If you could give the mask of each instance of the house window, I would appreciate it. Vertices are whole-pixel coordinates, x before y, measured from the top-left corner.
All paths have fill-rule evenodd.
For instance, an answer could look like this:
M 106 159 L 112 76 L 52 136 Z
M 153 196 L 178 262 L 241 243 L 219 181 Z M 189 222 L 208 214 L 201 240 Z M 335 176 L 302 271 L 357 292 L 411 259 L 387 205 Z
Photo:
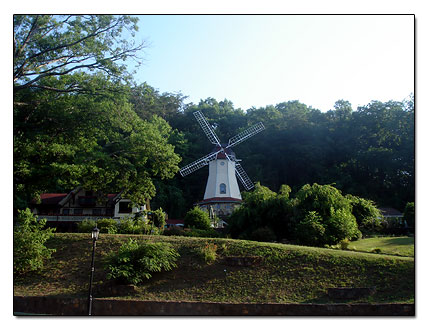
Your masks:
M 101 215 L 102 213 L 102 209 L 100 208 L 94 208 L 93 211 L 93 215 L 96 216 Z
M 79 208 L 75 208 L 74 210 L 73 208 L 73 214 L 76 215 L 82 215 L 83 213 L 83 209 Z
M 68 208 L 66 208 L 62 210 L 62 214 L 65 215 L 69 215 L 70 213 L 70 209 Z
M 120 202 L 119 205 L 119 213 L 131 213 L 132 211 L 132 209 L 130 205 L 130 202 Z
M 220 185 L 220 194 L 226 194 L 226 184 L 222 183 Z

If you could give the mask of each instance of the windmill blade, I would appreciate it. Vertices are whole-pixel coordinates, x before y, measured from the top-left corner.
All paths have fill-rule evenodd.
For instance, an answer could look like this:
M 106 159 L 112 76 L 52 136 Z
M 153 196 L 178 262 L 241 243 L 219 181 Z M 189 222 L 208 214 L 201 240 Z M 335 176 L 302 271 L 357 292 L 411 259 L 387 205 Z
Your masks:
M 249 128 L 235 136 L 230 139 L 229 138 L 229 142 L 226 148 L 233 147 L 265 129 L 265 128 L 262 122 L 259 122 L 259 123 Z
M 202 113 L 203 112 L 197 111 L 193 113 L 193 114 L 197 120 L 204 132 L 212 144 L 221 146 L 219 138 L 217 136 Z
M 248 176 L 245 171 L 239 163 L 236 163 L 235 168 L 236 175 L 239 179 L 246 190 L 248 191 L 255 187 L 253 183 Z
M 187 165 L 180 169 L 180 174 L 184 177 L 189 174 L 207 165 L 210 161 L 215 159 L 218 154 L 221 150 L 220 151 L 214 152 L 207 155 Z

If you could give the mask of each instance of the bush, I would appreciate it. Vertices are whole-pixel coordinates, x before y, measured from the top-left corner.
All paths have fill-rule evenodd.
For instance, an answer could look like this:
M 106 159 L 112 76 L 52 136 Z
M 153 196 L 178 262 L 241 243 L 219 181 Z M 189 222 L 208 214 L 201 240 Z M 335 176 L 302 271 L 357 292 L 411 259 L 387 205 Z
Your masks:
M 321 246 L 326 245 L 334 245 L 338 243 L 343 239 L 354 240 L 361 236 L 355 217 L 351 214 L 352 208 L 350 201 L 342 195 L 340 191 L 330 185 L 307 184 L 302 187 L 296 195 L 294 224 L 296 225 L 296 233 L 300 242 L 308 244 Z M 310 238 L 304 233 L 309 232 Z M 304 226 L 304 231 L 299 230 Z M 310 216 L 310 212 L 315 214 Z
M 299 222 L 295 229 L 296 237 L 299 242 L 306 245 L 317 246 L 321 246 L 325 243 L 324 238 L 325 232 L 325 228 L 322 223 L 322 219 L 320 215 L 318 215 L 315 211 L 311 211 L 306 215 L 304 219 Z
M 85 233 L 91 233 L 93 228 L 97 225 L 96 224 L 95 220 L 88 219 L 84 219 L 83 221 L 77 224 L 78 232 Z
M 34 216 L 28 208 L 24 210 L 18 210 L 17 224 L 14 228 L 13 247 L 13 258 L 14 274 L 23 274 L 32 271 L 39 271 L 43 269 L 44 265 L 44 260 L 50 258 L 55 249 L 49 249 L 45 246 L 45 242 L 52 236 L 54 229 L 50 228 L 44 229 L 47 220 L 43 219 L 38 221 L 36 216 Z
M 207 243 L 205 246 L 200 249 L 200 255 L 204 260 L 206 264 L 211 264 L 216 260 L 217 256 L 217 245 L 216 245 L 213 243 Z
M 147 224 L 143 219 L 139 218 L 136 218 L 126 217 L 121 219 L 119 223 L 118 222 L 117 230 L 119 234 L 143 234 L 147 232 Z
M 413 202 L 408 202 L 405 207 L 403 217 L 404 215 L 404 219 L 406 222 L 408 227 L 413 228 L 415 227 L 415 203 Z
M 250 239 L 255 241 L 266 242 L 273 242 L 277 240 L 276 235 L 275 235 L 273 230 L 272 230 L 268 227 L 262 227 L 255 230 L 251 233 Z
M 199 229 L 206 230 L 210 229 L 211 225 L 210 219 L 207 213 L 196 206 L 196 207 L 187 212 L 187 213 L 184 219 L 184 223 L 185 227 L 189 227 Z
M 211 228 L 207 230 L 205 230 L 193 228 L 194 229 L 185 230 L 184 232 L 184 236 L 191 237 L 195 237 L 212 238 L 216 238 L 223 237 L 222 234 Z
M 233 238 L 237 238 L 252 239 L 252 233 L 260 228 L 268 228 L 272 230 L 275 235 L 277 240 L 281 241 L 284 238 L 293 238 L 292 230 L 289 226 L 293 212 L 291 201 L 289 195 L 291 191 L 290 187 L 286 185 L 282 185 L 278 193 L 272 191 L 268 188 L 257 183 L 254 190 L 244 194 L 243 204 L 232 213 L 228 222 L 229 223 L 228 230 L 230 234 Z
M 349 246 L 350 243 L 349 240 L 345 239 L 341 241 L 340 242 L 340 248 L 343 250 L 347 250 Z
M 366 234 L 380 232 L 382 228 L 382 222 L 383 218 L 381 212 L 377 208 L 373 201 L 364 199 L 359 197 L 350 195 L 346 195 L 346 198 L 350 201 L 352 208 L 352 213 L 355 217 L 359 227 L 360 231 Z
M 165 218 L 166 214 L 160 207 L 159 209 L 151 211 L 150 214 L 151 219 L 155 227 L 162 229 L 164 227 L 165 223 Z
M 104 218 L 102 219 L 98 219 L 97 222 L 97 226 L 102 234 L 116 234 L 117 232 L 117 221 L 113 219 L 108 218 Z
M 109 279 L 114 279 L 120 282 L 137 285 L 147 279 L 151 278 L 153 273 L 170 270 L 177 266 L 176 261 L 180 255 L 167 243 L 159 243 L 141 242 L 130 239 L 120 247 L 118 252 L 113 254 L 109 255 L 106 267 L 108 272 L 107 277 Z

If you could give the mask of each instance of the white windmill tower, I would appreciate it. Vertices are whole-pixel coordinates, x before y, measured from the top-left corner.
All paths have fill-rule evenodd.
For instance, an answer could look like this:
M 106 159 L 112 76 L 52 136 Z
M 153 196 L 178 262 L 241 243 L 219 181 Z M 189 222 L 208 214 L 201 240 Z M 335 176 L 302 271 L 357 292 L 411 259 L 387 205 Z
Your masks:
M 185 176 L 209 164 L 209 175 L 203 200 L 197 203 L 201 208 L 208 211 L 211 209 L 220 217 L 225 217 L 231 214 L 235 206 L 240 204 L 242 200 L 238 184 L 236 177 L 240 180 L 245 189 L 249 191 L 255 186 L 240 164 L 231 148 L 239 144 L 249 138 L 265 129 L 264 125 L 261 122 L 230 138 L 228 144 L 222 144 L 212 128 L 200 111 L 193 112 L 195 117 L 211 143 L 215 145 L 214 151 L 180 169 L 180 175 Z

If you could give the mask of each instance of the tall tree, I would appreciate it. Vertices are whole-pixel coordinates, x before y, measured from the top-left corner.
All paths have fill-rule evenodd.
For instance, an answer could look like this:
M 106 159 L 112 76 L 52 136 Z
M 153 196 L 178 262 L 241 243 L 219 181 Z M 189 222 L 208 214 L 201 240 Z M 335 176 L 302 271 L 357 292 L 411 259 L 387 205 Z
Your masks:
M 144 47 L 143 43 L 136 45 L 128 41 L 125 31 L 133 34 L 138 28 L 136 24 L 137 18 L 126 16 L 96 15 L 68 15 L 64 16 L 46 15 L 14 15 L 14 90 L 17 91 L 30 88 L 34 88 L 66 92 L 93 90 L 83 79 L 63 78 L 59 84 L 50 85 L 41 81 L 52 78 L 61 78 L 80 71 L 101 71 L 111 79 L 119 82 L 123 77 L 128 78 L 130 74 L 125 74 L 126 69 L 122 62 L 130 58 L 140 63 L 139 53 Z
M 14 164 L 15 208 L 24 208 L 37 193 L 48 191 L 65 191 L 79 185 L 106 193 L 121 191 L 136 203 L 143 203 L 155 194 L 154 180 L 172 178 L 177 171 L 180 159 L 169 142 L 174 133 L 168 123 L 156 116 L 147 121 L 138 117 L 129 101 L 130 90 L 123 60 L 131 56 L 136 57 L 139 46 L 130 47 L 128 41 L 121 38 L 123 29 L 136 30 L 136 20 L 130 17 L 98 16 L 15 16 L 14 147 Z

